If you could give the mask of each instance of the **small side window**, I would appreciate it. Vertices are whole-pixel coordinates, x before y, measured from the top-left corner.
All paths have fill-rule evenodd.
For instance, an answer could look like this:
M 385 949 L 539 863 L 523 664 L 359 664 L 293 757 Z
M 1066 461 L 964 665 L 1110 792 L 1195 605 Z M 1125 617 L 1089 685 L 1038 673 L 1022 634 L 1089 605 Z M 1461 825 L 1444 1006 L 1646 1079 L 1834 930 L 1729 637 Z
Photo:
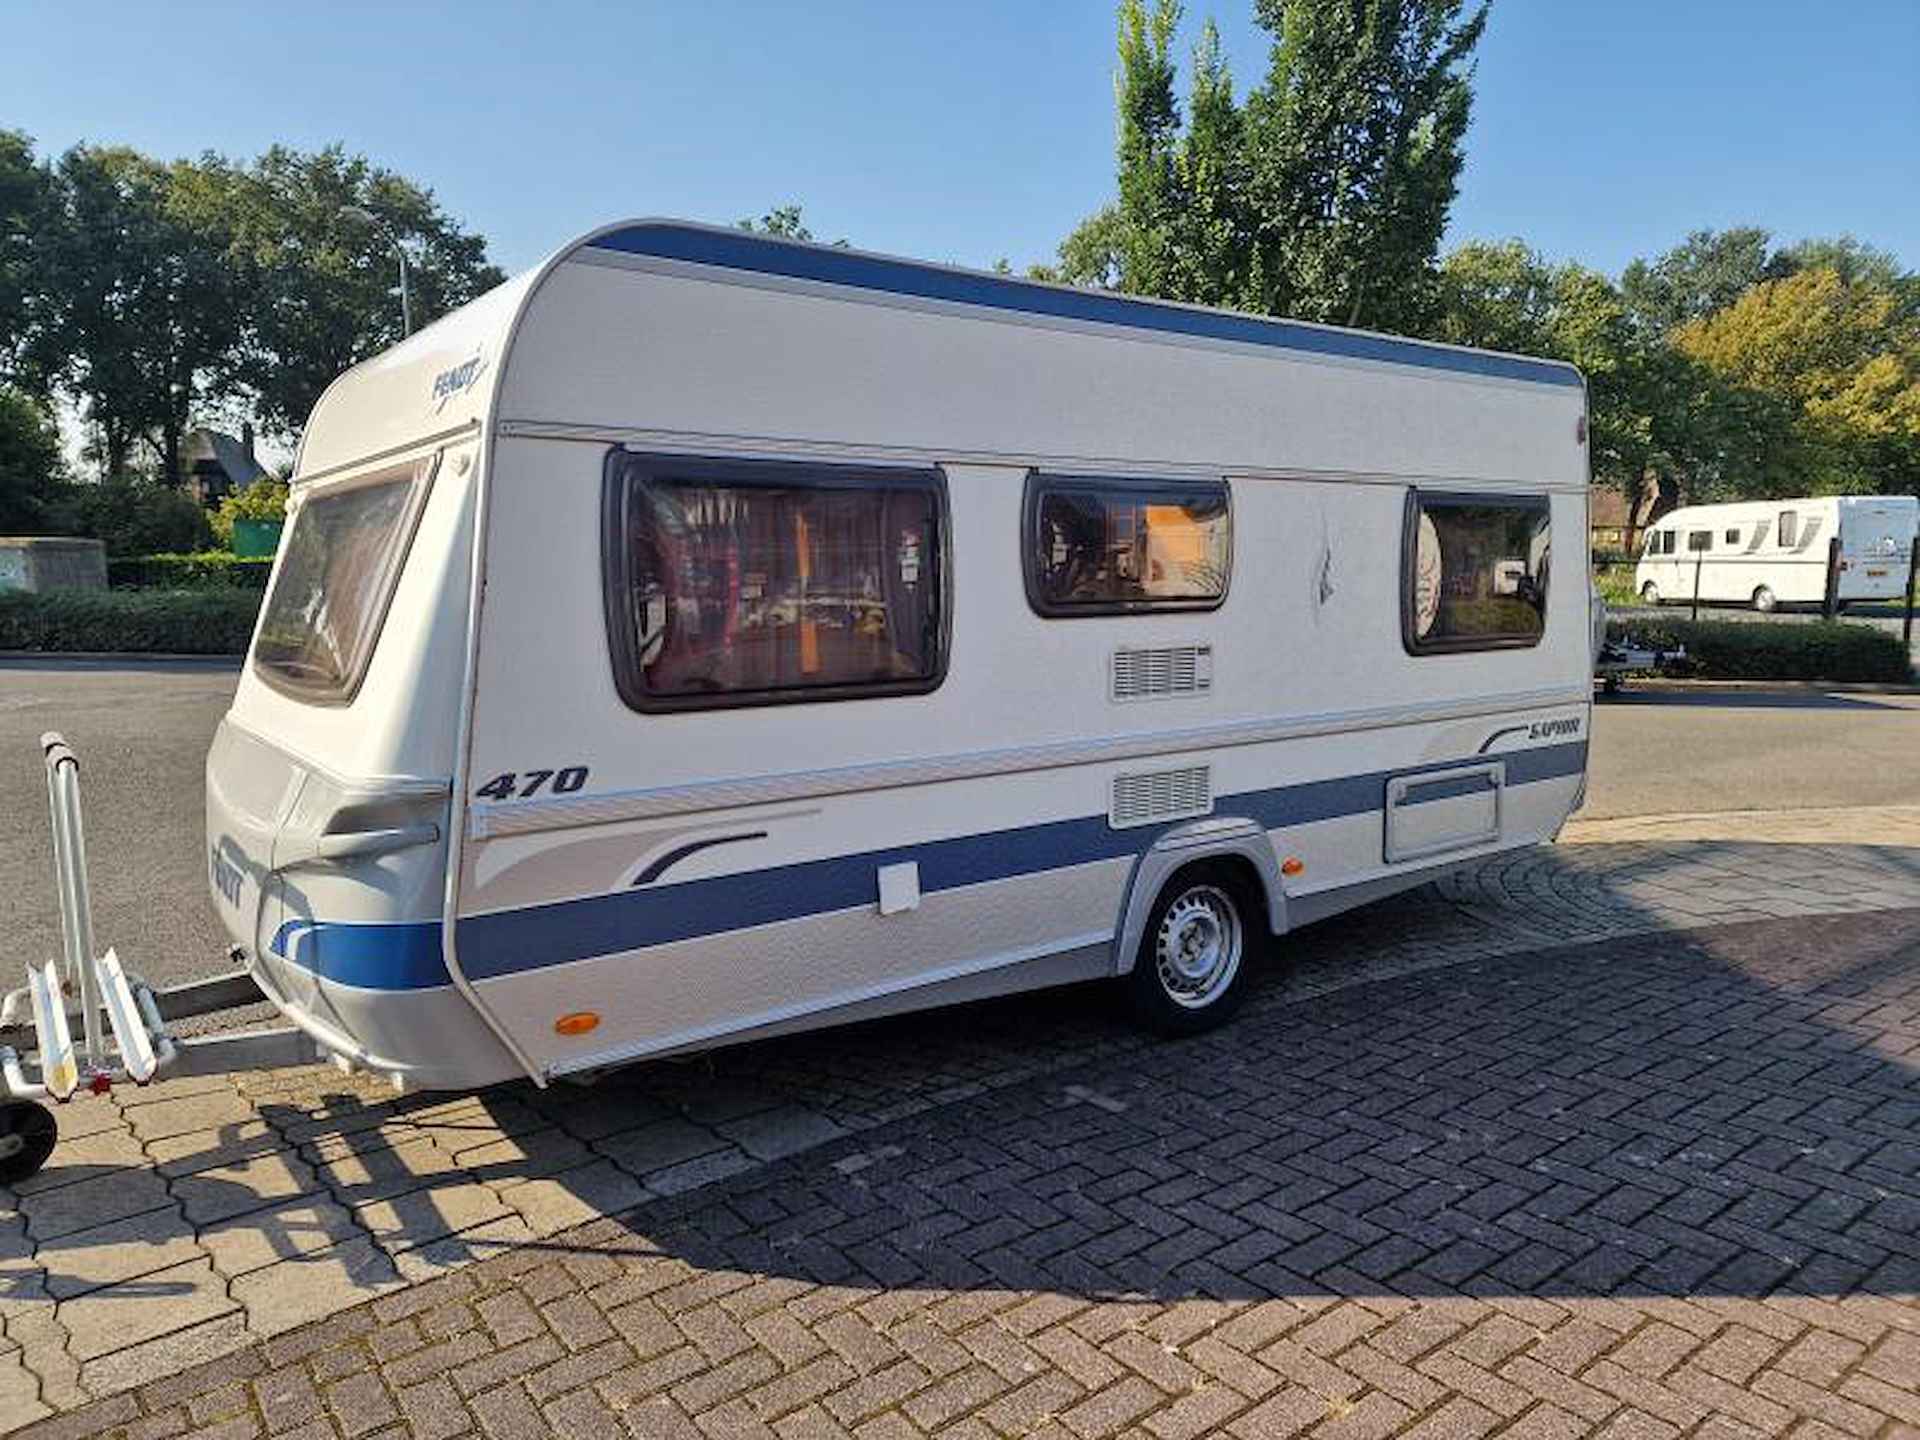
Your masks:
M 1730 546 L 1739 544 L 1741 531 L 1737 528 L 1727 528 L 1724 533 L 1724 542 Z
M 1410 491 L 1403 544 L 1403 641 L 1409 653 L 1421 654 L 1533 646 L 1543 634 L 1549 583 L 1551 531 L 1546 495 L 1490 495 Z
M 1710 551 L 1713 547 L 1713 539 L 1712 532 L 1708 530 L 1698 530 L 1689 532 L 1688 543 L 1688 553 L 1693 553 Z
M 946 656 L 946 490 L 941 472 L 638 455 L 615 449 L 607 462 L 603 516 L 606 612 L 616 683 L 623 700 L 642 712 L 928 693 L 943 679 Z
M 1777 527 L 1777 543 L 1782 548 L 1793 548 L 1797 542 L 1798 516 L 1796 510 L 1785 510 L 1779 513 Z
M 1230 495 L 1226 483 L 1051 476 L 1036 473 L 1029 476 L 1024 506 L 1023 567 L 1030 606 L 1041 616 L 1061 618 L 1161 610 L 1204 610 L 1218 607 L 1226 597 L 1231 565 Z

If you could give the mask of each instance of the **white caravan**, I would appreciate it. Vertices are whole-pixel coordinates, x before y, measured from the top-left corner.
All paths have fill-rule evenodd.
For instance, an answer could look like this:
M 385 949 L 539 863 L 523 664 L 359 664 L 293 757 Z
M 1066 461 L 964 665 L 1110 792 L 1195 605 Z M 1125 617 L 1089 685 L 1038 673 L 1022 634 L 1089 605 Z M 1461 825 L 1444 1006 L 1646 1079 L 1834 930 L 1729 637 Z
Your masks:
M 1714 602 L 1747 604 L 1767 612 L 1781 604 L 1821 604 L 1825 598 L 1830 539 L 1840 536 L 1839 602 L 1903 599 L 1907 591 L 1912 543 L 1920 517 L 1920 498 L 1897 495 L 1815 497 L 1684 507 L 1670 512 L 1648 531 L 1634 576 L 1635 591 L 1650 604 L 1696 598 Z
M 409 1086 L 468 1087 L 522 1074 L 538 1082 L 728 1041 L 1062 982 L 1122 976 L 1146 1021 L 1177 1033 L 1224 1019 L 1269 938 L 1483 855 L 1551 839 L 1581 797 L 1591 699 L 1587 566 L 1549 567 L 1553 534 L 1580 556 L 1586 528 L 1585 385 L 1570 366 L 1084 291 L 685 224 L 639 220 L 605 228 L 335 381 L 316 407 L 298 457 L 291 516 L 247 666 L 207 762 L 212 897 L 260 986 L 323 1049 Z

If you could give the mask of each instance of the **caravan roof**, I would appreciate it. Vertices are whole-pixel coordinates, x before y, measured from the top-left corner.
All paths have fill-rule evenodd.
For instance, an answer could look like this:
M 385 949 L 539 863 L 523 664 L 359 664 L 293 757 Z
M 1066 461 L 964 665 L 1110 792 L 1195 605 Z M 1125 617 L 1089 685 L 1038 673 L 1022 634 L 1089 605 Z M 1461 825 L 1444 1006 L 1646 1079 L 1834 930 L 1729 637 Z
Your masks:
M 569 278 L 583 270 L 613 268 L 695 279 L 791 296 L 815 296 L 1079 335 L 1401 375 L 1412 381 L 1469 382 L 1501 389 L 1557 389 L 1569 396 L 1568 414 L 1584 414 L 1584 379 L 1571 364 L 1063 286 L 675 221 L 634 219 L 595 230 L 554 253 L 546 261 L 339 377 L 319 401 L 305 435 L 295 473 L 308 479 L 492 419 L 502 422 L 632 427 L 636 383 L 671 388 L 675 429 L 686 429 L 688 378 L 704 356 L 686 350 L 687 326 L 720 332 L 735 320 L 710 302 L 694 314 L 668 309 L 657 294 L 636 290 L 630 305 L 608 306 L 604 289 L 583 302 Z M 937 374 L 943 387 L 999 397 L 995 418 L 1000 452 L 1060 453 L 1064 441 L 1056 393 L 1035 405 L 1036 375 L 1007 375 L 1004 353 L 954 337 L 937 356 L 889 353 L 853 367 L 836 351 L 836 372 L 813 381 L 880 390 Z M 1432 406 L 1383 427 L 1377 410 L 1359 428 L 1390 444 L 1397 429 L 1429 462 L 1448 441 L 1461 453 L 1457 474 L 1485 474 L 1486 420 L 1435 435 Z M 1112 387 L 1083 393 L 1086 429 L 1110 438 L 1116 424 L 1141 426 L 1140 439 L 1149 442 L 1183 398 L 1169 393 L 1151 415 Z M 709 396 L 792 387 L 793 360 L 813 366 L 817 357 L 764 355 L 764 374 L 740 373 L 737 352 L 725 361 L 736 373 L 698 377 Z M 1244 403 L 1260 405 L 1274 434 L 1339 433 L 1347 428 L 1300 414 L 1270 386 Z M 1115 446 L 1083 432 L 1076 455 L 1143 453 L 1146 444 Z M 677 352 L 667 364 L 639 360 L 648 343 L 670 333 Z M 1214 458 L 1184 438 L 1162 448 L 1189 461 Z M 927 425 L 903 423 L 903 442 L 924 445 Z M 1511 423 L 1527 425 L 1539 408 L 1514 406 Z M 1210 394 L 1206 408 L 1217 422 L 1224 397 Z M 1354 463 L 1348 443 L 1336 468 Z

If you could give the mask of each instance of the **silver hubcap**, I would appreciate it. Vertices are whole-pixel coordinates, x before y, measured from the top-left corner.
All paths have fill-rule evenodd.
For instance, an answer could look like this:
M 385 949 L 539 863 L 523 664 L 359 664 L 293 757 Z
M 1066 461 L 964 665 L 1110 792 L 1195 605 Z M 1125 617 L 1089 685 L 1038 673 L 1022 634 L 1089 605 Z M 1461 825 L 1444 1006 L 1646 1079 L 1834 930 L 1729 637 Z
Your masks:
M 1161 985 L 1171 1000 L 1185 1008 L 1200 1009 L 1214 1002 L 1231 984 L 1239 968 L 1243 947 L 1242 925 L 1231 897 L 1217 887 L 1202 885 L 1183 892 L 1167 910 L 1155 935 L 1155 962 Z

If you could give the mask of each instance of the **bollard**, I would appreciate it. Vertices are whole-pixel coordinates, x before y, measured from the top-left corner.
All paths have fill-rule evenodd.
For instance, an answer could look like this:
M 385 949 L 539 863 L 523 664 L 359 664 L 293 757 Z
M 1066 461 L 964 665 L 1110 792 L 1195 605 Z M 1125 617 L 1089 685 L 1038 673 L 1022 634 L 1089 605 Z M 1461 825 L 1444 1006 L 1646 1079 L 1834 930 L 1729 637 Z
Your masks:
M 1920 579 L 1920 534 L 1916 534 L 1911 546 L 1909 576 L 1907 585 L 1905 613 L 1903 624 L 1903 641 L 1910 654 L 1912 649 L 1912 637 L 1916 595 L 1916 581 Z

